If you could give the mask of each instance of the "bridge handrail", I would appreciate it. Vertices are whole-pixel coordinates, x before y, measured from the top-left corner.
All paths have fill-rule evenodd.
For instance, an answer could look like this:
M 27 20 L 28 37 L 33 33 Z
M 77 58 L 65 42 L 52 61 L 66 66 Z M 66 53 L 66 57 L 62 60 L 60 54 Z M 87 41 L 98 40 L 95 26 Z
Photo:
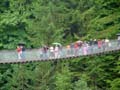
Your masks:
M 57 56 L 52 56 L 50 51 L 48 49 L 47 53 L 41 54 L 41 51 L 38 49 L 27 49 L 25 52 L 26 56 L 25 54 L 26 58 L 24 60 L 22 59 L 23 60 L 18 60 L 17 54 L 16 50 L 4 50 L 0 51 L 0 63 L 7 62 L 18 62 L 25 61 L 40 60 L 45 60 L 56 59 L 65 58 L 79 56 L 94 54 L 99 53 L 105 52 L 109 51 L 116 50 L 120 49 L 120 46 L 118 44 L 118 40 L 110 40 L 110 43 L 111 45 L 104 48 L 103 46 L 99 49 L 97 44 L 95 44 L 91 46 L 90 45 L 87 49 L 87 53 L 83 52 L 84 47 L 82 47 L 77 50 L 74 48 L 70 48 L 70 52 L 66 47 L 62 47 L 64 48 L 58 51 L 60 52 L 54 53 L 54 55 L 57 54 Z

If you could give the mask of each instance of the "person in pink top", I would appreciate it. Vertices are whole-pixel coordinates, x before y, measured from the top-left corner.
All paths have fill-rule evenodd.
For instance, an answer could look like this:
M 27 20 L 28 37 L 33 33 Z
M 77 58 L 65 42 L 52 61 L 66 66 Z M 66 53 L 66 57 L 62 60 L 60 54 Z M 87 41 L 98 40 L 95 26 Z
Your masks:
M 88 54 L 88 47 L 87 43 L 84 43 L 83 48 L 83 54 L 86 55 Z
M 102 46 L 102 40 L 98 40 L 97 44 L 98 42 L 98 48 L 100 49 Z

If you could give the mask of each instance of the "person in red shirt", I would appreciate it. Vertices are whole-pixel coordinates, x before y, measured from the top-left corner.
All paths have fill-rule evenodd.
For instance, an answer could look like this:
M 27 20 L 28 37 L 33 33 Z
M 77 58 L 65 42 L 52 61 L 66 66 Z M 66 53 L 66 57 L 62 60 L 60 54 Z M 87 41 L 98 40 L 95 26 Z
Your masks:
M 75 52 L 75 56 L 79 55 L 78 54 L 79 48 L 78 43 L 75 43 L 74 46 Z
M 18 59 L 22 59 L 21 56 L 22 52 L 22 48 L 19 47 L 21 46 L 17 46 L 17 47 Z

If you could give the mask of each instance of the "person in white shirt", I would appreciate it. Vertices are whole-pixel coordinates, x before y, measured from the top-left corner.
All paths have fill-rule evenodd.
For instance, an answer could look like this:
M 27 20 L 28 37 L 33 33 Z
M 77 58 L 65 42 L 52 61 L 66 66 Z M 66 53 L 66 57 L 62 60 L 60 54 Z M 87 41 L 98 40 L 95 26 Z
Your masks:
M 120 46 L 120 36 L 118 36 L 118 46 Z
M 59 47 L 57 46 L 55 46 L 55 51 L 54 49 L 55 57 L 55 58 L 59 58 Z
M 110 43 L 109 39 L 106 38 L 105 41 L 105 49 L 109 48 Z
M 50 58 L 53 58 L 54 56 L 54 47 L 52 46 L 49 48 L 50 52 Z

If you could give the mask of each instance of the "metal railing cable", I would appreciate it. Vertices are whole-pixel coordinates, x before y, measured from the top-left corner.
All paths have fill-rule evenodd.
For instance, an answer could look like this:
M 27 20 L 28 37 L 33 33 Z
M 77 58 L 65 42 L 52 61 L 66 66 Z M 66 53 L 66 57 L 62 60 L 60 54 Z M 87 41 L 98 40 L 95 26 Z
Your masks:
M 17 51 L 15 50 L 4 50 L 0 51 L 0 63 L 16 63 L 23 62 L 38 61 L 42 61 L 55 60 L 69 58 L 73 57 L 73 58 L 81 56 L 92 55 L 93 55 L 106 52 L 120 50 L 120 46 L 118 42 L 118 40 L 110 40 L 109 45 L 102 45 L 102 46 L 100 49 L 97 44 L 94 44 L 90 46 L 91 45 L 86 46 L 82 46 L 78 48 L 69 48 L 63 47 L 57 51 L 53 52 L 52 52 L 49 50 L 46 51 L 48 52 L 42 52 L 42 50 L 38 49 L 33 49 L 29 50 L 27 49 L 24 54 L 25 54 L 25 58 L 20 60 L 18 59 L 17 55 Z

